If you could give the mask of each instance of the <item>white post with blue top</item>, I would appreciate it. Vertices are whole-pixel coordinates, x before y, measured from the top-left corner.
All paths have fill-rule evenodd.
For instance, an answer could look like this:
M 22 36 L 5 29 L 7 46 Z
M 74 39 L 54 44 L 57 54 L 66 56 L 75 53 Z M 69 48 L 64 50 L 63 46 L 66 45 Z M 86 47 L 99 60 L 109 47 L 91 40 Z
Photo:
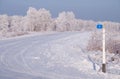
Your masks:
M 102 72 L 104 72 L 105 74 L 106 70 L 106 58 L 105 45 L 105 29 L 102 24 L 98 24 L 97 27 L 97 29 L 102 29 L 102 46 L 103 58 L 102 68 Z

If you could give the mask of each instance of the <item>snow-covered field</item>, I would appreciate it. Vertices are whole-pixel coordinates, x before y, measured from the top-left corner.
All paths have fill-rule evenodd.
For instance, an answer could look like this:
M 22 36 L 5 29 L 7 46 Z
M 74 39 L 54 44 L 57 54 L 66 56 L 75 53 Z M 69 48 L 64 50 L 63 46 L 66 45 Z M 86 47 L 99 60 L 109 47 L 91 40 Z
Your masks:
M 90 32 L 56 32 L 58 33 L 34 34 L 36 35 L 25 36 L 17 38 L 8 39 L 2 40 L 0 40 L 0 79 L 120 79 L 120 74 L 105 73 L 105 74 L 100 71 L 99 72 L 100 68 L 99 62 L 97 63 L 98 60 L 94 61 L 96 54 L 97 53 L 93 53 L 87 52 L 86 47 L 91 34 Z M 112 66 L 111 64 L 111 69 L 116 69 L 120 65 Z

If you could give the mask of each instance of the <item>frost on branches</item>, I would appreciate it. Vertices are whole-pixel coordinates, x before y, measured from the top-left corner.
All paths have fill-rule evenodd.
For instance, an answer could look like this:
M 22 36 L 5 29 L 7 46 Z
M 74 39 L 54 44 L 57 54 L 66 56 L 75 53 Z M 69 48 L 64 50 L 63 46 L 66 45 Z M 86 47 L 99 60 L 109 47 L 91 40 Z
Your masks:
M 106 51 L 110 52 L 111 53 L 115 53 L 120 54 L 120 24 L 118 23 L 108 22 L 104 22 L 102 23 L 107 25 L 103 27 L 106 29 L 106 34 L 105 32 L 106 38 Z M 98 51 L 102 51 L 102 28 L 101 30 L 95 29 L 97 30 L 92 31 L 92 35 L 89 41 L 87 49 L 89 50 L 87 51 L 93 51 L 94 50 Z
M 76 20 L 75 15 L 74 13 L 70 11 L 66 12 L 64 11 L 60 13 L 59 13 L 58 17 L 54 18 L 50 17 L 52 16 L 49 10 L 43 9 L 45 8 L 38 9 L 38 10 L 32 7 L 29 7 L 29 8 L 25 16 L 18 16 L 16 15 L 14 16 L 0 15 L 0 37 L 8 37 L 17 36 L 25 34 L 28 34 L 30 32 L 35 32 L 52 31 L 95 31 L 97 22 L 90 20 L 85 20 L 77 19 Z M 113 32 L 117 34 L 118 32 L 119 34 L 120 28 L 120 23 L 110 22 L 106 22 L 108 21 L 104 22 L 110 27 L 106 27 L 106 30 L 107 28 L 109 32 L 106 32 L 111 35 Z M 115 30 L 111 32 L 110 30 L 114 30 L 113 29 Z M 94 34 L 93 36 L 95 36 Z

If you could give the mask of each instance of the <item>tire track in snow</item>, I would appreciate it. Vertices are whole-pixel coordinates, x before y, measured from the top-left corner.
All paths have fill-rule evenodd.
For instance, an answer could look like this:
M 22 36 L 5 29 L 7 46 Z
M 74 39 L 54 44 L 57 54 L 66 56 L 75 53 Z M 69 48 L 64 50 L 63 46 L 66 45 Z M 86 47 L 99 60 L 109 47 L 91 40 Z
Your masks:
M 24 64 L 26 65 L 25 69 L 28 68 L 31 72 L 32 70 L 31 69 L 26 62 L 23 56 L 24 53 L 28 50 L 34 46 L 32 45 L 36 45 L 35 44 L 40 42 L 41 44 L 40 40 L 36 39 L 39 41 L 37 42 L 36 42 L 29 46 L 25 47 L 23 47 L 23 51 L 18 52 L 14 52 L 14 51 L 11 53 L 9 52 L 12 50 L 17 49 L 20 47 L 25 45 L 26 43 L 27 42 L 23 41 L 12 43 L 11 44 L 7 49 L 8 50 L 3 51 L 3 53 L 0 52 L 1 56 L 2 65 L 3 63 L 5 67 L 6 68 L 13 71 L 17 71 L 16 67 L 15 69 L 13 63 L 18 63 L 21 61 L 18 61 L 17 56 L 21 56 Z M 67 36 L 68 35 L 59 35 L 57 38 L 58 39 L 62 37 L 60 36 L 64 37 L 63 38 Z M 9 54 L 14 54 L 13 55 L 13 57 L 9 57 Z M 47 41 L 48 41 L 47 36 L 46 38 L 47 40 L 43 42 L 43 44 Z M 57 40 L 53 38 L 49 40 L 53 41 L 51 40 Z M 20 64 L 16 65 L 19 67 Z M 10 59 L 7 58 L 8 56 L 9 58 Z M 43 40 L 45 39 L 40 39 Z M 36 40 L 31 40 L 34 41 Z M 19 50 L 15 50 L 17 51 Z M 12 58 L 12 62 L 11 60 Z
M 14 69 L 15 65 L 14 67 L 15 62 L 17 66 L 15 67 L 19 67 L 19 64 L 18 66 L 16 60 L 18 59 L 15 59 L 15 55 L 20 54 L 18 53 L 20 49 L 16 51 L 15 49 L 18 49 L 19 47 L 24 45 L 24 43 L 21 44 L 21 43 L 18 45 L 16 45 L 12 47 L 7 49 L 4 53 L 2 53 L 3 60 L 2 63 L 5 67 L 6 68 L 11 70 Z M 15 51 L 17 52 L 15 54 L 14 50 Z M 12 51 L 13 49 L 14 51 Z

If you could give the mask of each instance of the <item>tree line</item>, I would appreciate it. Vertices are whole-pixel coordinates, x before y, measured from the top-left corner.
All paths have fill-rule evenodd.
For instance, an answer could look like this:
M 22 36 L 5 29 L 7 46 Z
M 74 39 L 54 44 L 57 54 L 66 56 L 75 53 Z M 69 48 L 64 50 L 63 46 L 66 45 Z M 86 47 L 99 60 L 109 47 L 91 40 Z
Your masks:
M 92 31 L 96 29 L 96 24 L 99 23 L 99 22 L 92 21 L 93 20 L 88 20 L 76 19 L 75 15 L 74 13 L 69 11 L 68 12 L 62 11 L 64 12 L 59 13 L 57 18 L 52 18 L 51 15 L 50 11 L 43 8 L 42 8 L 38 10 L 32 7 L 29 7 L 29 8 L 25 16 L 21 16 L 15 15 L 13 16 L 9 16 L 5 14 L 4 15 L 0 15 L 0 35 L 4 36 L 9 35 L 7 36 L 11 35 L 15 35 L 16 36 L 23 33 L 34 32 L 51 31 L 61 31 L 59 32 L 64 31 Z M 114 29 L 116 31 L 120 31 L 120 23 L 112 22 L 104 21 L 106 22 L 100 22 L 101 23 L 106 23 L 107 27 L 105 27 L 109 30 L 113 30 Z

